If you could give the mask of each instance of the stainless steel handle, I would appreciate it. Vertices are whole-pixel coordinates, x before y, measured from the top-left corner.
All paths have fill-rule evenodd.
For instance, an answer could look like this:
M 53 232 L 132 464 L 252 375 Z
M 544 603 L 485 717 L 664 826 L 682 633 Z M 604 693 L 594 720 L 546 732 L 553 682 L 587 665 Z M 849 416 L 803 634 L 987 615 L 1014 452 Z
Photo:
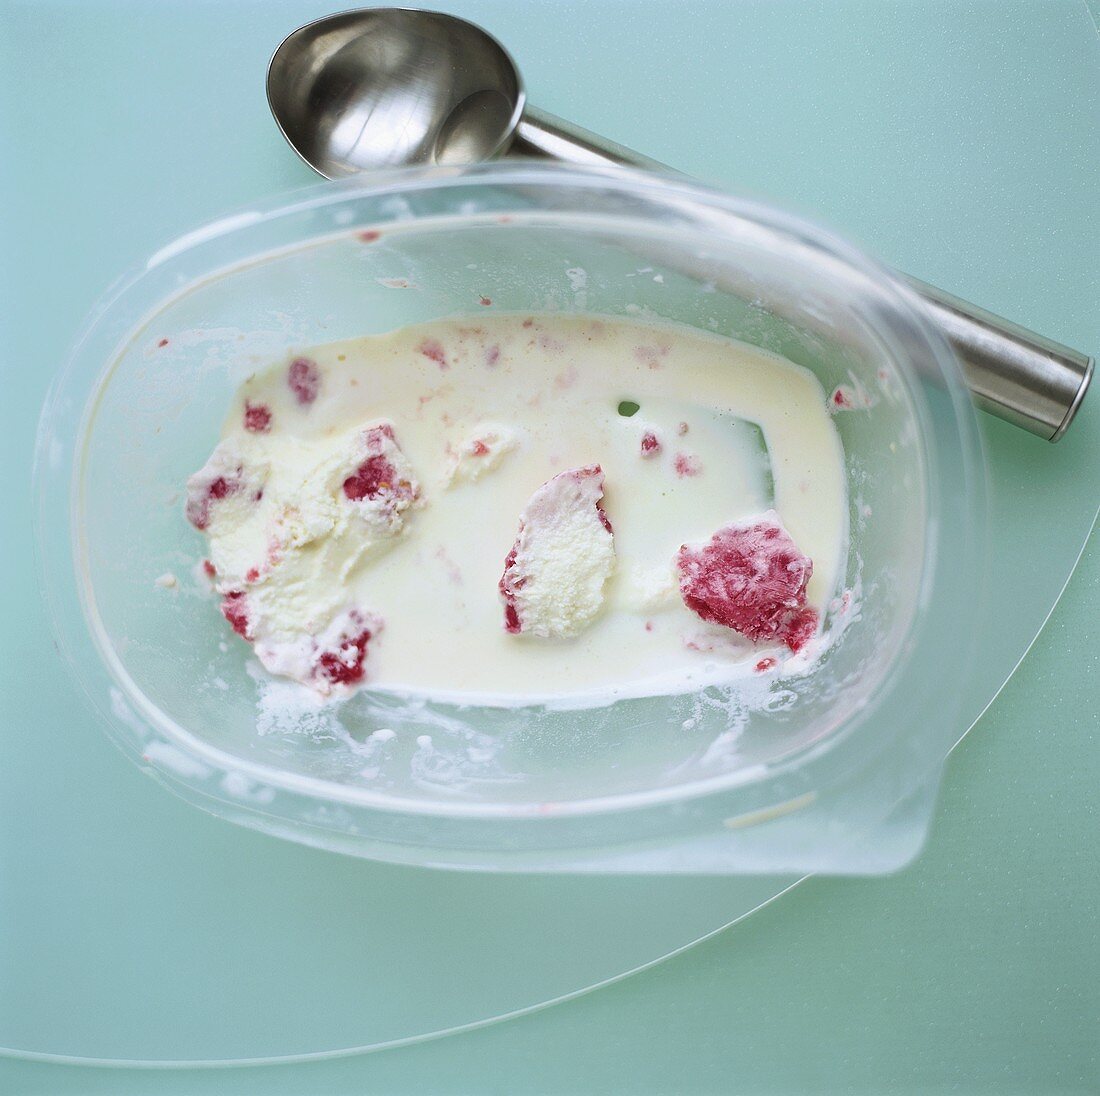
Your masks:
M 1094 368 L 1093 358 L 1031 331 L 917 279 L 902 274 L 903 279 L 920 295 L 934 322 L 949 341 L 959 360 L 976 406 L 1053 442 L 1061 437 L 1076 414 L 1088 388 Z
M 976 406 L 1052 442 L 1062 437 L 1081 405 L 1094 370 L 1093 358 L 1035 333 L 908 275 L 898 275 L 922 298 L 931 319 L 948 340 L 958 358 Z M 546 112 L 528 106 L 520 122 L 510 152 L 589 165 L 619 164 L 672 173 L 672 168 Z
M 625 165 L 653 171 L 681 174 L 669 166 L 585 129 L 566 120 L 528 105 L 517 126 L 510 152 L 517 154 L 542 157 L 590 166 L 611 165 Z

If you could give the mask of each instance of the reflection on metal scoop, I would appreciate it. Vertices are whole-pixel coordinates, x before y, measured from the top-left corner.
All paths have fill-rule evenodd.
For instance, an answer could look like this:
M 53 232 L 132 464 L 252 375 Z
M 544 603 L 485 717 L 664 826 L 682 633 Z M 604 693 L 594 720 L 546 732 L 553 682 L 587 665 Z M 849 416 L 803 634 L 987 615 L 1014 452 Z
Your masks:
M 667 167 L 527 105 L 520 72 L 502 45 L 479 27 L 451 15 L 412 9 L 380 8 L 341 13 L 305 25 L 286 38 L 277 49 L 268 69 L 267 91 L 270 107 L 286 139 L 307 164 L 327 178 L 340 178 L 363 171 L 414 164 L 466 164 L 510 153 L 537 154 L 589 164 L 627 163 L 670 171 Z
M 396 8 L 374 8 L 331 15 L 297 29 L 279 45 L 268 68 L 267 93 L 270 107 L 287 141 L 310 167 L 330 179 L 375 169 L 420 164 L 463 164 L 510 154 L 535 155 L 588 165 L 621 164 L 668 172 L 665 165 L 527 105 L 521 74 L 503 46 L 478 26 L 444 13 Z M 900 275 L 924 301 L 928 317 L 956 351 L 977 406 L 1049 440 L 1056 441 L 1070 424 L 1086 392 L 1093 370 L 1093 359 L 909 277 Z

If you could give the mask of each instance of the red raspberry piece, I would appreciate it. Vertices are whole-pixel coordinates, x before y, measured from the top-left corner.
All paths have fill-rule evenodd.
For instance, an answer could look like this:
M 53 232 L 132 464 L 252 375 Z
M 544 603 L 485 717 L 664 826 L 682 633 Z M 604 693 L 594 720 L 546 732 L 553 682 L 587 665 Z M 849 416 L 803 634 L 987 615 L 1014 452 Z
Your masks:
M 225 498 L 234 493 L 239 484 L 230 481 L 223 477 L 218 477 L 211 484 L 208 490 L 209 498 L 213 500 L 220 500 Z
M 235 493 L 240 487 L 239 479 L 231 479 L 224 476 L 218 476 L 209 483 L 203 493 L 189 495 L 185 512 L 187 518 L 195 528 L 201 531 L 207 528 L 210 518 L 210 506 L 212 502 L 224 499 Z
M 253 638 L 251 623 L 249 617 L 246 597 L 244 591 L 234 591 L 225 595 L 220 608 L 223 615 L 237 634 L 247 641 L 251 642 Z
M 516 604 L 516 594 L 526 583 L 526 577 L 515 572 L 518 547 L 518 537 L 523 531 L 524 527 L 521 523 L 517 541 L 506 557 L 504 563 L 504 571 L 498 586 L 505 608 L 505 630 L 510 634 L 518 634 L 522 628 Z
M 397 471 L 385 453 L 387 441 L 394 441 L 394 428 L 385 422 L 382 426 L 372 426 L 363 437 L 367 457 L 343 483 L 343 492 L 353 502 L 360 502 L 365 499 L 372 500 L 383 495 L 396 498 L 411 498 L 415 493 L 407 480 L 397 480 Z
M 318 657 L 316 665 L 316 674 L 331 684 L 350 685 L 361 681 L 365 675 L 364 664 L 368 651 L 368 645 L 373 636 L 372 630 L 364 627 L 361 631 L 354 635 L 344 638 L 337 649 L 324 651 Z
M 244 427 L 247 431 L 257 433 L 266 433 L 270 431 L 272 419 L 271 409 L 265 404 L 253 404 L 246 400 L 244 411 Z
M 701 546 L 682 546 L 676 558 L 681 595 L 687 607 L 703 619 L 728 627 L 755 642 L 783 641 L 793 652 L 798 650 L 815 634 L 818 613 L 806 605 L 806 587 L 813 570 L 812 560 L 803 555 L 777 520 L 765 519 L 749 525 L 723 527 Z
M 438 339 L 428 338 L 422 341 L 418 347 L 419 352 L 431 360 L 437 363 L 442 370 L 446 370 L 450 368 L 443 345 Z
M 782 638 L 790 650 L 797 653 L 810 641 L 816 633 L 819 619 L 817 611 L 810 607 L 804 607 L 789 620 L 786 627 Z
M 641 454 L 643 458 L 649 458 L 657 455 L 661 452 L 662 448 L 660 441 L 655 433 L 647 430 L 643 433 L 640 444 Z
M 367 499 L 373 500 L 382 494 L 393 490 L 396 476 L 394 467 L 384 456 L 378 455 L 367 458 L 358 468 L 353 475 L 344 480 L 343 489 L 347 498 L 352 501 Z
M 350 501 L 374 500 L 380 498 L 393 501 L 416 499 L 418 489 L 407 479 L 399 478 L 396 468 L 386 453 L 388 449 L 392 451 L 396 446 L 393 428 L 387 423 L 367 429 L 363 436 L 363 443 L 367 456 L 343 483 L 344 494 Z
M 353 609 L 333 623 L 317 641 L 312 659 L 312 676 L 325 693 L 334 685 L 350 686 L 362 681 L 365 676 L 364 664 L 367 657 L 369 643 L 382 630 L 383 622 L 379 616 Z
M 293 360 L 288 368 L 287 383 L 300 405 L 307 406 L 313 403 L 318 395 L 321 379 L 320 370 L 316 362 L 304 357 L 300 357 Z

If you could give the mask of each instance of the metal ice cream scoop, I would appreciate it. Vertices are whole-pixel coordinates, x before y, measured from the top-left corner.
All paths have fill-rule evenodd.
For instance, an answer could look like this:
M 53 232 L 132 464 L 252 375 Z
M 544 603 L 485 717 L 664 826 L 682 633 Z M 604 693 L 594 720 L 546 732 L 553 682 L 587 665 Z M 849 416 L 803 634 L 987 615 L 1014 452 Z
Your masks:
M 511 154 L 548 157 L 577 164 L 600 165 L 618 164 L 669 172 L 665 165 L 528 105 L 518 67 L 502 45 L 478 26 L 445 13 L 396 8 L 372 8 L 329 16 L 300 27 L 281 43 L 268 66 L 267 93 L 270 107 L 287 141 L 308 165 L 328 179 L 375 169 L 417 164 L 464 164 Z M 979 407 L 1054 442 L 1066 431 L 1084 396 L 1093 372 L 1093 359 L 906 275 L 900 275 L 924 300 L 931 318 L 951 344 L 962 365 L 972 396 Z

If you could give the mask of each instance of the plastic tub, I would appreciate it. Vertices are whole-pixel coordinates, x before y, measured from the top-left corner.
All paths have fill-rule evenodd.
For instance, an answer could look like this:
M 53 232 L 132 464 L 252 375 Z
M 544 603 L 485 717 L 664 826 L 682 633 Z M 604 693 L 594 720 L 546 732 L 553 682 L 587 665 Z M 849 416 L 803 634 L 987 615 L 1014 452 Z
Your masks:
M 41 419 L 37 466 L 38 535 L 45 595 L 66 660 L 124 752 L 187 799 L 222 817 L 307 844 L 390 861 L 511 870 L 886 871 L 911 858 L 923 839 L 941 762 L 957 734 L 954 715 L 972 646 L 982 563 L 985 475 L 973 415 L 953 357 L 924 321 L 915 298 L 884 270 L 829 234 L 768 207 L 726 196 L 678 179 L 537 164 L 498 164 L 464 172 L 421 170 L 324 185 L 219 221 L 177 240 L 116 286 L 94 312 L 51 391 Z M 859 610 L 812 675 L 777 682 L 751 703 L 717 696 L 655 697 L 581 711 L 449 709 L 443 704 L 391 712 L 369 691 L 337 709 L 293 721 L 272 710 L 269 688 L 190 573 L 204 546 L 182 516 L 181 485 L 211 450 L 232 393 L 245 374 L 288 349 L 475 310 L 485 292 L 503 310 L 571 310 L 669 319 L 776 351 L 818 373 L 827 392 L 842 383 L 873 395 L 873 406 L 838 415 L 849 482 L 851 537 L 845 588 L 857 590 Z M 383 724 L 398 732 L 383 750 L 366 737 Z M 182 576 L 171 594 L 154 585 L 162 571 Z

